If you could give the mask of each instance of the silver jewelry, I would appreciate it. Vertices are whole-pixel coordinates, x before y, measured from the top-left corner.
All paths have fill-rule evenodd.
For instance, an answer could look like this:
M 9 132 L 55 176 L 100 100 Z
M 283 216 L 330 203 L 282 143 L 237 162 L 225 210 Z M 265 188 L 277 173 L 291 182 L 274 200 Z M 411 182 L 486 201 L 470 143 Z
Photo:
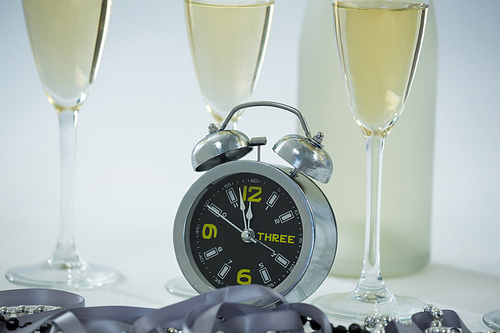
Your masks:
M 386 315 L 380 315 L 378 316 L 374 315 L 370 315 L 365 318 L 364 323 L 364 328 L 369 331 L 373 333 L 383 333 L 385 332 L 385 328 L 389 322 L 393 321 L 395 322 L 399 322 L 399 318 L 393 317 Z
M 446 327 L 442 325 L 444 314 L 442 310 L 433 305 L 429 304 L 423 308 L 423 312 L 429 312 L 431 316 L 432 320 L 429 328 L 425 329 L 424 333 L 462 333 L 462 329 L 455 327 Z M 393 321 L 395 322 L 399 322 L 398 318 L 392 317 L 385 315 L 381 315 L 377 316 L 373 315 L 370 315 L 365 318 L 364 323 L 364 328 L 369 331 L 373 333 L 385 333 L 385 328 L 389 322 Z M 499 331 L 491 330 L 486 333 L 500 333 Z M 410 322 L 405 322 L 402 324 L 412 324 L 411 320 Z M 475 332 L 478 333 L 483 333 L 481 332 Z
M 176 329 L 177 328 L 170 327 L 169 328 L 165 328 L 165 332 L 168 333 L 181 333 L 183 332 Z
M 5 320 L 31 314 L 52 311 L 60 309 L 62 308 L 58 306 L 42 305 L 21 305 L 17 306 L 0 306 L 0 314 Z
M 428 328 L 423 332 L 428 333 L 462 333 L 462 329 L 455 327 L 446 327 L 442 326 L 442 322 L 444 317 L 444 312 L 433 305 L 426 305 L 423 310 L 425 312 L 430 312 L 432 320 L 429 328 Z

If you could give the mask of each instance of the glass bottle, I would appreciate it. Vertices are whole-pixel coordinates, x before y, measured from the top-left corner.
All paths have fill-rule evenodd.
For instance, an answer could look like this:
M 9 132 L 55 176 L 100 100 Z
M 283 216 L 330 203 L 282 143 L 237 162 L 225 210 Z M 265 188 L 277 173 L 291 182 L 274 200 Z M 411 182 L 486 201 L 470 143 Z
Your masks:
M 321 187 L 331 202 L 338 224 L 338 248 L 331 274 L 339 276 L 358 277 L 362 267 L 364 242 L 366 195 L 366 180 L 364 139 L 352 118 L 340 73 L 334 34 L 332 1 L 328 0 L 309 0 L 304 17 L 300 44 L 298 108 L 306 115 L 310 129 L 321 129 L 325 135 L 323 143 L 334 161 L 334 172 L 329 183 Z M 435 12 L 431 1 L 424 40 L 417 71 L 405 110 L 391 134 L 391 144 L 385 147 L 381 211 L 381 266 L 385 277 L 407 275 L 415 272 L 426 266 L 430 258 L 430 238 L 434 134 L 438 56 Z

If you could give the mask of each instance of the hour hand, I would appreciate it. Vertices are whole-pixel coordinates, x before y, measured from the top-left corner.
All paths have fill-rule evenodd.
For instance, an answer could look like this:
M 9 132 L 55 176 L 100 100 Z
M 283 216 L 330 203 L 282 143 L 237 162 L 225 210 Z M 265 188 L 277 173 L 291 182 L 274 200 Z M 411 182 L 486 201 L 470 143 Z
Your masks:
M 239 188 L 239 196 L 240 200 L 239 207 L 242 212 L 243 216 L 244 228 L 245 230 L 249 228 L 248 227 L 245 215 L 245 206 L 244 201 L 242 197 L 241 190 L 241 188 Z
M 249 201 L 249 205 L 248 210 L 246 214 L 247 224 L 247 228 L 250 229 L 250 222 L 253 217 L 252 209 L 251 205 L 251 201 Z

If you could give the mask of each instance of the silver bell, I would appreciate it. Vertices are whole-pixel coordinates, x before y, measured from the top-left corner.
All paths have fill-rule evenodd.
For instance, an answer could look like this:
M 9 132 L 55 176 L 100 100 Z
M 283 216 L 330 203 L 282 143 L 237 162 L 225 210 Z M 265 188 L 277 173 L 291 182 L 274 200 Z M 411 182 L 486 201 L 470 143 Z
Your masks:
M 286 136 L 280 139 L 273 147 L 273 151 L 295 168 L 295 172 L 299 171 L 314 179 L 327 184 L 333 172 L 333 163 L 331 158 L 327 152 L 322 148 L 321 143 L 323 139 L 323 133 L 318 133 L 311 139 L 295 134 Z
M 196 171 L 205 171 L 210 169 L 225 162 L 237 160 L 248 154 L 252 149 L 249 138 L 242 132 L 235 130 L 222 130 L 218 131 L 214 124 L 210 124 L 209 129 L 210 133 L 195 146 L 191 155 L 192 168 Z

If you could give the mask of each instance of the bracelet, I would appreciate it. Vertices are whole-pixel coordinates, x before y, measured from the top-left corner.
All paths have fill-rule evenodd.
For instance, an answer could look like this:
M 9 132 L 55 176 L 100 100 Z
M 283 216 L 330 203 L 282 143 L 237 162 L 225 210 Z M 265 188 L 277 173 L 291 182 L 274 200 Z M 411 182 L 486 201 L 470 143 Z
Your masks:
M 424 307 L 422 312 L 412 315 L 412 321 L 401 323 L 397 318 L 384 315 L 377 316 L 373 315 L 367 316 L 364 321 L 364 328 L 372 333 L 382 333 L 404 332 L 405 326 L 415 325 L 424 333 L 470 333 L 470 331 L 463 325 L 457 315 L 457 317 L 462 327 L 452 326 L 444 326 L 443 323 L 445 316 L 444 311 L 431 304 Z M 392 332 L 387 332 L 387 328 L 390 323 L 392 323 L 391 328 L 393 328 Z M 500 333 L 500 332 L 494 330 L 490 330 L 486 333 Z M 419 324 L 416 324 L 417 320 Z M 475 332 L 479 333 L 483 332 Z
M 3 316 L 4 320 L 8 320 L 10 318 L 17 317 L 30 314 L 39 313 L 61 309 L 62 308 L 58 306 L 44 305 L 21 305 L 17 306 L 0 306 L 0 316 Z
M 62 309 L 58 306 L 46 305 L 20 305 L 18 306 L 0 306 L 0 322 L 4 322 L 7 330 L 11 331 L 31 325 L 31 322 L 27 322 L 20 326 L 19 320 L 16 318 L 26 315 L 41 313 Z M 38 330 L 33 331 L 33 333 L 42 333 L 49 332 L 51 325 L 46 324 L 41 326 Z

